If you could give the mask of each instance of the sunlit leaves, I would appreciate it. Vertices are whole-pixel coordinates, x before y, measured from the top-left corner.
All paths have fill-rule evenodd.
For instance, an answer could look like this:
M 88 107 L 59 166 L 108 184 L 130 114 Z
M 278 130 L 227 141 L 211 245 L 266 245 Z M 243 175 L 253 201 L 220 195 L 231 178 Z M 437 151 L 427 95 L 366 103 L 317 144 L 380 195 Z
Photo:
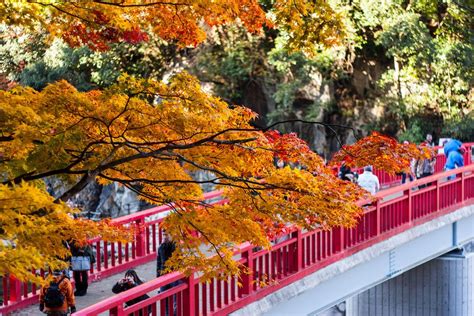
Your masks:
M 373 132 L 371 135 L 360 140 L 354 144 L 345 146 L 334 156 L 331 162 L 334 165 L 344 162 L 348 167 L 362 167 L 370 165 L 380 170 L 393 174 L 409 170 L 411 160 L 431 158 L 434 154 L 433 150 L 425 146 L 418 146 L 415 144 L 400 144 L 395 139 Z
M 133 0 L 121 1 L 120 3 L 105 1 L 61 1 L 45 1 L 23 2 L 7 1 L 4 8 L 0 11 L 1 17 L 0 21 L 10 25 L 19 25 L 30 28 L 41 27 L 46 28 L 53 37 L 61 37 L 72 47 L 88 45 L 93 50 L 104 51 L 109 49 L 111 43 L 126 42 L 134 44 L 148 40 L 148 33 L 152 33 L 167 41 L 174 42 L 182 47 L 199 45 L 206 37 L 205 30 L 210 27 L 239 22 L 250 32 L 260 32 L 264 26 L 282 28 L 289 36 L 288 45 L 293 49 L 300 49 L 313 54 L 317 45 L 332 46 L 342 43 L 346 30 L 341 13 L 325 1 L 276 1 L 270 9 L 269 18 L 258 0 L 195 0 L 156 2 L 151 4 Z
M 298 0 L 294 1 L 278 0 L 274 6 L 275 22 L 287 33 L 288 47 L 294 51 L 303 51 L 311 55 L 315 54 L 318 43 L 328 47 L 342 44 L 343 40 L 347 35 L 347 30 L 342 13 L 337 11 L 328 1 L 319 0 L 313 1 Z
M 113 225 L 108 221 L 98 223 L 87 220 L 74 220 L 73 215 L 78 210 L 72 210 L 63 203 L 55 203 L 53 197 L 48 194 L 44 188 L 40 188 L 30 184 L 23 183 L 13 187 L 0 184 L 0 240 L 0 275 L 12 274 L 19 279 L 41 282 L 41 277 L 32 275 L 30 271 L 38 269 L 49 269 L 64 268 L 68 265 L 64 259 L 71 255 L 64 245 L 64 241 L 75 240 L 80 243 L 86 243 L 88 239 L 95 237 L 101 237 L 105 240 L 116 241 L 130 241 L 130 232 L 119 226 Z
M 168 85 L 158 81 L 139 79 L 124 75 L 116 85 L 102 91 L 78 92 L 64 80 L 50 85 L 40 92 L 20 87 L 0 94 L 0 108 L 7 122 L 0 132 L 10 139 L 0 143 L 0 152 L 4 158 L 0 170 L 6 177 L 9 185 L 56 175 L 69 179 L 68 190 L 58 199 L 67 201 L 69 192 L 79 193 L 85 183 L 97 180 L 101 183 L 117 182 L 137 192 L 142 199 L 155 204 L 174 203 L 174 210 L 163 224 L 178 243 L 178 252 L 172 260 L 172 268 L 189 271 L 193 268 L 202 269 L 208 277 L 238 272 L 238 263 L 232 260 L 235 247 L 244 242 L 250 242 L 256 246 L 267 247 L 271 239 L 288 230 L 291 225 L 308 229 L 355 225 L 361 210 L 356 202 L 364 195 L 364 191 L 352 183 L 339 180 L 318 155 L 310 150 L 306 143 L 293 134 L 281 134 L 275 131 L 263 131 L 252 126 L 251 121 L 257 116 L 247 108 L 237 106 L 231 107 L 221 100 L 204 92 L 196 78 L 186 73 L 179 73 L 170 79 Z M 350 166 L 370 163 L 389 172 L 403 169 L 406 162 L 420 153 L 414 148 L 402 147 L 390 138 L 375 134 L 339 154 L 336 159 L 345 159 Z M 228 204 L 211 206 L 202 202 L 202 189 L 190 173 L 199 170 L 208 172 L 212 177 L 206 182 L 215 184 L 228 200 Z M 53 200 L 46 193 L 32 190 L 48 202 L 50 208 L 63 208 L 63 204 L 53 204 Z M 95 227 L 82 226 L 83 231 L 96 232 Z M 15 194 L 5 185 L 5 197 Z M 282 167 L 274 163 L 280 159 L 288 166 Z M 16 204 L 6 206 L 11 213 Z
M 40 92 L 21 87 L 0 94 L 0 108 L 5 120 L 1 133 L 11 139 L 0 143 L 0 152 L 4 158 L 0 167 L 9 184 L 57 175 L 69 180 L 69 190 L 80 191 L 83 178 L 92 175 L 87 181 L 94 181 L 94 177 L 101 183 L 118 182 L 138 192 L 143 199 L 156 204 L 174 202 L 177 208 L 165 222 L 176 241 L 180 239 L 179 254 L 175 268 L 215 266 L 209 271 L 232 273 L 238 268 L 231 259 L 234 247 L 240 243 L 250 241 L 256 245 L 267 246 L 269 241 L 291 223 L 304 227 L 330 227 L 334 225 L 353 225 L 360 210 L 355 203 L 361 193 L 356 186 L 339 181 L 325 165 L 322 159 L 294 134 L 283 135 L 274 131 L 263 132 L 251 126 L 250 122 L 257 116 L 245 107 L 230 107 L 223 101 L 202 91 L 198 81 L 184 72 L 172 77 L 167 85 L 159 81 L 138 79 L 124 75 L 116 85 L 102 91 L 78 92 L 64 80 L 50 85 Z M 189 173 L 198 170 L 209 172 L 213 176 L 209 181 L 224 189 L 229 201 L 229 205 L 209 207 L 201 203 L 202 189 Z M 280 168 L 274 164 L 276 158 L 299 168 Z M 207 244 L 211 249 L 202 253 L 201 244 Z M 207 258 L 208 252 L 218 254 L 215 258 Z

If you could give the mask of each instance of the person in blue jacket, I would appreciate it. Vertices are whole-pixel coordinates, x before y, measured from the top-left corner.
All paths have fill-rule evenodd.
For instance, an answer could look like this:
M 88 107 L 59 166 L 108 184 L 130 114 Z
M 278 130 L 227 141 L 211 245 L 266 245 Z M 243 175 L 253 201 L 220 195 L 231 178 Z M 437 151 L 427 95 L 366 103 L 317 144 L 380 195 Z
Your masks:
M 458 140 L 454 139 L 452 139 L 445 143 L 443 147 L 445 156 L 448 158 L 450 153 L 453 151 L 457 151 L 462 145 L 462 142 Z
M 464 158 L 463 156 L 466 150 L 464 146 L 460 146 L 457 150 L 453 150 L 449 151 L 449 154 L 445 165 L 445 169 L 446 171 L 450 170 L 454 170 L 455 168 L 459 168 L 463 166 L 464 166 Z M 453 175 L 452 175 L 448 177 L 448 180 L 454 179 L 457 176 Z

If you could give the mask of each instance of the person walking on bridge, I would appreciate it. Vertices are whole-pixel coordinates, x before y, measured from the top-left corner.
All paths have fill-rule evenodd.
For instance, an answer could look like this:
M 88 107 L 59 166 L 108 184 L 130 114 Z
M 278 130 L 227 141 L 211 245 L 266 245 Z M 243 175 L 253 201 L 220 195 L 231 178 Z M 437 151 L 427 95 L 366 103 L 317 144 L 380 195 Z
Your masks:
M 39 300 L 40 303 L 39 310 L 44 313 L 50 316 L 66 316 L 70 308 L 71 313 L 76 312 L 75 301 L 72 285 L 68 278 L 64 275 L 62 270 L 54 270 L 52 273 L 52 281 L 40 289 Z
M 424 159 L 418 160 L 415 168 L 417 177 L 417 179 L 422 179 L 420 178 L 428 177 L 434 174 L 435 165 L 436 161 L 436 158 L 432 158 L 430 159 Z M 433 147 L 432 136 L 431 134 L 427 134 L 425 141 L 421 143 L 422 146 Z M 431 185 L 431 183 L 426 183 L 428 184 L 423 184 L 418 187 L 421 189 Z
M 71 259 L 71 265 L 76 288 L 75 295 L 78 296 L 83 296 L 87 294 L 88 284 L 88 272 L 91 268 L 91 266 L 95 261 L 95 257 L 91 247 L 88 245 L 82 246 L 77 244 L 77 243 L 73 241 L 70 243 Z
M 456 150 L 454 150 L 450 151 L 444 168 L 446 171 L 451 170 L 465 166 L 464 165 L 464 156 L 463 156 L 466 150 L 467 149 L 463 146 L 462 146 Z M 456 178 L 456 175 L 450 175 L 447 180 L 451 180 Z
M 364 172 L 360 175 L 359 176 L 357 181 L 358 185 L 373 195 L 377 193 L 380 189 L 380 184 L 379 180 L 377 176 L 373 174 L 373 170 L 372 166 L 368 166 L 364 167 Z
M 163 229 L 163 241 L 160 245 L 157 251 L 157 271 L 156 276 L 159 277 L 165 274 L 166 268 L 166 263 L 176 249 L 176 245 L 174 241 L 170 237 L 168 233 Z M 175 315 L 176 311 L 177 302 L 176 293 L 172 297 L 166 298 L 163 302 L 165 305 L 165 315 L 168 316 L 172 314 Z M 181 281 L 176 281 L 169 284 L 165 285 L 160 288 L 160 292 L 163 292 L 179 284 Z M 168 300 L 172 298 L 173 304 L 173 314 L 168 309 Z
M 456 139 L 450 139 L 450 140 L 446 142 L 443 146 L 443 150 L 446 157 L 447 158 L 449 158 L 449 154 L 454 151 L 458 151 L 461 146 L 462 146 L 462 142 Z

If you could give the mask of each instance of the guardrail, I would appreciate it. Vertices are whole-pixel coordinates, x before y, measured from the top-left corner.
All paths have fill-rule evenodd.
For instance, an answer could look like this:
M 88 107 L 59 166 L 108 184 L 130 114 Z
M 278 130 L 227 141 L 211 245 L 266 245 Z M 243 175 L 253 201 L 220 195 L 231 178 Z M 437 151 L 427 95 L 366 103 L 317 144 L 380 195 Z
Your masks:
M 250 245 L 246 251 L 241 250 L 242 261 L 255 269 L 256 276 L 243 282 L 244 287 L 236 289 L 237 279 L 230 280 L 228 286 L 224 287 L 217 282 L 208 284 L 210 289 L 214 287 L 228 290 L 215 297 L 217 306 L 208 308 L 210 313 L 232 301 L 254 292 L 250 290 L 248 283 L 254 280 L 265 283 L 262 278 L 269 278 L 273 280 L 281 280 L 283 276 L 293 275 L 301 268 L 306 268 L 310 262 L 314 263 L 329 258 L 340 260 L 334 254 L 343 252 L 347 253 L 346 249 L 357 249 L 361 242 L 379 235 L 395 224 L 400 225 L 404 224 L 407 218 L 411 218 L 411 214 L 406 217 L 400 217 L 378 202 L 376 208 L 384 207 L 384 211 L 374 211 L 373 207 L 368 209 L 362 218 L 358 226 L 358 231 L 338 228 L 328 231 L 300 232 L 296 231 L 291 233 L 290 239 L 277 245 L 269 252 L 257 255 L 249 253 Z M 162 241 L 162 232 L 160 225 L 166 213 L 172 209 L 168 206 L 159 206 L 112 220 L 124 225 L 136 225 L 140 228 L 137 232 L 133 241 L 125 244 L 104 241 L 100 239 L 92 240 L 97 260 L 95 265 L 91 268 L 89 280 L 93 282 L 150 261 L 155 260 L 157 248 Z M 3 298 L 3 306 L 0 306 L 0 313 L 5 313 L 23 308 L 38 301 L 39 290 L 35 285 L 19 281 L 12 276 L 4 276 L 2 280 Z M 400 182 L 400 177 L 391 175 L 379 170 L 373 171 L 379 178 L 382 185 L 389 186 Z M 218 190 L 204 195 L 204 200 L 216 200 L 210 203 L 224 203 L 219 198 L 221 194 Z M 435 172 L 442 171 L 446 159 L 441 153 L 437 157 Z M 464 144 L 468 149 L 465 158 L 466 165 L 471 163 L 472 143 Z M 302 246 L 308 254 L 292 262 L 289 258 L 295 258 L 294 251 L 300 251 Z M 410 188 L 426 182 L 434 176 L 409 183 Z M 159 296 L 163 298 L 152 302 L 160 301 L 178 290 L 174 288 Z M 189 280 L 180 277 L 185 284 L 196 282 L 196 286 L 200 283 L 198 278 Z M 420 217 L 427 215 L 422 211 L 416 210 L 412 213 Z M 164 284 L 162 278 L 156 279 L 157 289 Z M 272 261 L 281 262 L 282 267 L 270 266 Z M 414 200 L 413 203 L 427 203 L 432 200 Z M 395 190 L 406 190 L 407 184 L 395 188 Z M 206 288 L 207 284 L 201 284 L 201 293 Z M 214 298 L 212 289 L 209 295 L 209 300 Z M 432 187 L 428 190 L 419 190 L 423 192 L 432 192 Z M 329 245 L 325 248 L 316 246 L 321 244 Z M 390 225 L 384 220 L 391 219 Z M 392 192 L 392 188 L 382 192 Z M 178 295 L 186 297 L 184 292 Z M 444 205 L 445 200 L 438 202 Z M 252 285 L 255 291 L 257 285 Z M 184 291 L 183 285 L 179 287 Z M 391 216 L 396 216 L 392 221 Z M 252 260 L 257 261 L 253 265 Z
M 223 280 L 213 279 L 208 283 L 202 281 L 197 273 L 188 278 L 177 272 L 163 276 L 77 312 L 76 316 L 97 315 L 108 311 L 110 315 L 129 315 L 141 311 L 151 310 L 153 315 L 165 315 L 166 307 L 170 311 L 174 309 L 177 315 L 226 315 L 332 263 L 399 233 L 474 202 L 474 164 L 465 167 L 425 178 L 380 192 L 375 196 L 379 199 L 366 209 L 357 227 L 348 229 L 337 227 L 330 230 L 303 231 L 295 229 L 288 234 L 287 239 L 276 244 L 269 250 L 257 250 L 247 243 L 240 246 L 236 252 L 237 259 L 243 264 L 242 270 L 250 268 L 251 274 L 242 274 L 240 280 L 234 277 Z M 147 293 L 158 293 L 159 288 L 180 280 L 180 285 L 154 295 L 146 300 L 134 305 L 125 307 L 125 302 Z M 445 181 L 448 175 L 456 175 L 456 179 Z M 238 281 L 243 286 L 237 287 Z M 427 186 L 418 190 L 423 184 Z M 391 197 L 388 201 L 382 200 Z

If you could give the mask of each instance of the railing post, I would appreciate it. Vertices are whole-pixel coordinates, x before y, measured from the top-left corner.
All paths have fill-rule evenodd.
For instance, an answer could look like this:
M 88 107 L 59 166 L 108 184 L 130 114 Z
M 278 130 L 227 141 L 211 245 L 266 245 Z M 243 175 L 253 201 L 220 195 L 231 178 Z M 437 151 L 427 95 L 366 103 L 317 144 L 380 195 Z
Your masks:
M 292 233 L 292 237 L 297 239 L 295 244 L 294 253 L 296 255 L 294 259 L 295 259 L 295 272 L 299 271 L 303 269 L 303 250 L 304 252 L 302 238 L 302 233 L 301 229 L 298 228 L 298 230 Z
M 196 281 L 194 277 L 194 271 L 186 280 L 188 287 L 184 292 L 183 295 L 183 309 L 184 315 L 192 316 L 196 315 L 195 304 L 196 306 L 196 300 L 195 285 Z M 207 304 L 207 303 L 203 301 L 202 304 Z
M 9 278 L 9 294 L 10 292 L 9 301 L 12 302 L 18 302 L 22 300 L 21 295 L 21 282 L 12 275 L 10 275 Z M 3 289 L 6 290 L 8 289 Z
M 439 177 L 436 181 L 436 207 L 435 211 L 438 212 L 440 209 L 440 180 Z
M 379 236 L 381 231 L 381 222 L 380 205 L 380 199 L 377 199 L 376 204 L 376 236 Z
M 96 242 L 96 263 L 97 271 L 100 272 L 102 270 L 101 265 L 101 255 L 100 240 Z M 106 251 L 105 249 L 104 251 Z
M 112 316 L 122 316 L 124 315 L 123 308 L 123 304 L 121 304 L 117 306 L 110 309 L 109 315 Z
M 407 223 L 411 223 L 413 220 L 413 216 L 412 199 L 412 189 L 410 188 L 409 187 L 407 191 L 408 203 L 408 216 Z
M 461 201 L 459 202 L 463 202 L 465 198 L 465 183 L 464 183 L 465 181 L 464 172 L 461 172 Z
M 465 163 L 464 165 L 466 166 L 471 164 L 472 148 L 471 146 L 467 146 L 465 155 L 466 155 L 465 159 Z
M 240 291 L 242 295 L 249 295 L 251 294 L 253 289 L 253 284 L 252 286 L 254 272 L 253 261 L 253 248 L 249 247 L 246 251 L 242 253 L 242 258 L 246 259 L 246 262 L 244 263 L 245 271 L 241 275 L 242 283 L 242 287 Z
M 138 257 L 146 255 L 146 233 L 144 217 L 136 220 L 136 225 L 137 229 L 135 242 L 136 242 L 135 250 Z

